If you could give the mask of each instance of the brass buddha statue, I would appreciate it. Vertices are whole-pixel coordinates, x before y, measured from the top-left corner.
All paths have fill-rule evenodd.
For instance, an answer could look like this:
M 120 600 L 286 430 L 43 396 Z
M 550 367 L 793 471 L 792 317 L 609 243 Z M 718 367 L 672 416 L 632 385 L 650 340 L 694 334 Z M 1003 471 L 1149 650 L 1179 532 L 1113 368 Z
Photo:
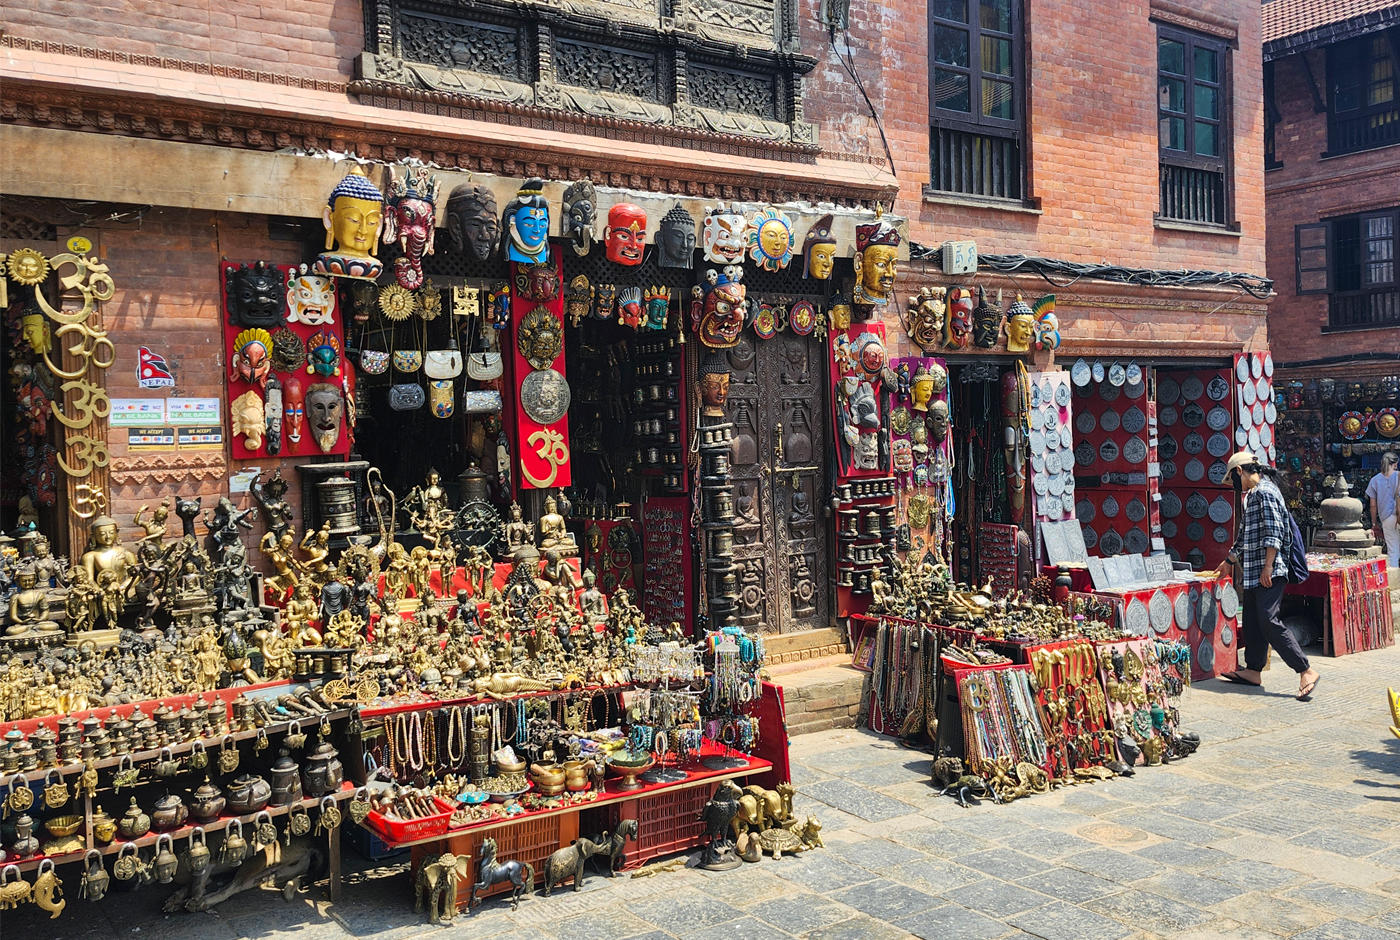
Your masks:
M 20 570 L 16 577 L 17 592 L 10 599 L 8 622 L 4 634 L 8 638 L 27 637 L 37 634 L 53 634 L 62 632 L 61 625 L 48 618 L 48 597 L 43 589 L 36 586 L 37 576 L 33 568 L 27 567 Z
M 553 496 L 545 498 L 545 511 L 539 520 L 540 544 L 542 549 L 557 551 L 562 558 L 578 554 L 578 548 L 573 535 L 567 530 L 564 518 L 558 511 L 557 502 Z
M 118 543 L 118 523 L 112 518 L 103 514 L 92 521 L 89 527 L 89 550 L 82 555 L 80 562 L 94 584 L 101 584 L 103 572 L 110 572 L 115 578 L 116 585 L 124 592 L 129 586 L 132 578 L 131 570 L 136 564 L 137 560 L 134 554 Z

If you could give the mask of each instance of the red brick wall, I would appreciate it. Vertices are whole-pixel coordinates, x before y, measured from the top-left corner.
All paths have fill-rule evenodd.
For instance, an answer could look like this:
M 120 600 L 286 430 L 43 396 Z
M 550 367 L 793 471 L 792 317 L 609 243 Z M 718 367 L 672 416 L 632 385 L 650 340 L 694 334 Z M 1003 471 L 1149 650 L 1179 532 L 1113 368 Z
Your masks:
M 850 40 L 858 71 L 880 112 L 894 153 L 901 189 L 896 211 L 910 217 L 912 239 L 931 246 L 953 238 L 974 238 L 983 252 L 1014 252 L 1153 268 L 1189 267 L 1261 273 L 1265 272 L 1262 152 L 1262 84 L 1259 5 L 1253 0 L 1177 3 L 1212 18 L 1236 21 L 1239 48 L 1233 53 L 1234 111 L 1234 210 L 1243 237 L 1161 230 L 1152 225 L 1158 200 L 1156 111 L 1156 32 L 1147 0 L 1025 0 L 1029 68 L 1030 178 L 1027 195 L 1040 201 L 1041 215 L 923 202 L 923 188 L 929 181 L 928 31 L 924 4 L 885 0 L 879 4 L 853 4 Z M 884 152 L 864 102 L 826 44 L 826 32 L 816 25 L 817 0 L 803 0 L 803 49 L 822 60 L 806 82 L 807 117 L 820 123 L 823 145 L 833 151 L 863 151 L 884 161 Z
M 26 0 L 4 0 L 3 19 L 5 31 L 23 38 L 91 46 L 107 50 L 180 59 L 211 65 L 244 68 L 325 81 L 348 81 L 354 57 L 364 48 L 361 0 L 166 0 L 157 4 L 146 0 L 104 0 L 100 3 L 71 0 L 37 3 Z
M 112 398 L 159 397 L 220 397 L 227 428 L 226 357 L 222 344 L 219 262 L 265 260 L 280 263 L 300 262 L 300 246 L 294 242 L 269 240 L 266 218 L 191 210 L 151 209 L 138 225 L 98 225 L 92 230 L 84 229 L 117 285 L 115 296 L 103 305 L 104 323 L 117 350 L 115 363 L 107 372 L 107 391 Z M 227 450 L 217 452 L 220 469 L 180 470 L 186 462 L 178 456 L 150 455 L 135 464 L 127 449 L 126 429 L 112 428 L 109 433 L 113 472 L 119 477 L 141 467 L 138 480 L 113 485 L 110 514 L 121 523 L 124 539 L 141 531 L 132 524 L 132 516 L 143 503 L 154 506 L 165 496 L 203 496 L 204 508 L 212 508 L 220 495 L 228 492 L 227 475 L 247 465 L 260 466 L 268 476 L 280 465 L 291 486 L 287 497 L 300 509 L 300 494 L 295 464 L 308 462 L 305 456 L 283 460 L 225 461 Z M 167 359 L 177 383 L 173 389 L 145 390 L 137 384 L 137 348 L 144 344 Z M 245 538 L 253 558 L 264 527 L 260 521 Z M 249 493 L 232 497 L 241 508 L 255 505 Z M 178 535 L 179 525 L 172 512 L 173 531 Z
M 1400 353 L 1400 332 L 1393 327 L 1334 333 L 1322 333 L 1328 321 L 1328 297 L 1324 294 L 1296 296 L 1295 226 L 1334 216 L 1400 205 L 1400 146 L 1323 159 L 1327 146 L 1327 114 L 1316 112 L 1303 65 L 1296 55 L 1274 63 L 1275 98 L 1281 121 L 1275 127 L 1276 158 L 1284 165 L 1266 174 L 1266 205 L 1268 217 L 1268 269 L 1278 295 L 1270 304 L 1269 328 L 1276 359 L 1283 362 L 1305 361 L 1366 351 Z M 1325 95 L 1327 86 L 1324 49 L 1306 53 L 1314 78 Z

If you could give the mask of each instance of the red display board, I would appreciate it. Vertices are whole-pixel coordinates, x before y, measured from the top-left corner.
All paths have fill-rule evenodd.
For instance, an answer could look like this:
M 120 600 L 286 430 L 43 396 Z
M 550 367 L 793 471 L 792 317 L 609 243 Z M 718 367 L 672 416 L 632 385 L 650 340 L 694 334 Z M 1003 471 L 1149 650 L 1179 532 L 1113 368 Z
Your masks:
M 886 364 L 885 325 L 879 322 L 859 322 L 844 329 L 830 331 L 831 372 L 833 379 L 833 414 L 839 475 L 844 478 L 879 476 L 889 472 L 888 456 L 880 456 L 878 442 L 882 419 L 881 373 Z
M 304 363 L 294 372 L 268 370 L 281 387 L 285 410 L 291 385 L 298 382 L 304 396 L 315 384 L 331 385 L 341 395 L 342 409 L 338 438 L 330 449 L 324 451 L 317 445 L 312 408 L 305 405 L 299 433 L 285 415 L 281 414 L 280 446 L 274 455 L 269 449 L 269 439 L 265 421 L 259 447 L 250 449 L 246 433 L 235 433 L 237 403 L 252 390 L 265 410 L 267 398 L 266 384 L 259 382 L 249 382 L 237 373 L 233 365 L 239 339 L 248 328 L 229 324 L 226 271 L 239 268 L 239 262 L 222 262 L 220 269 L 221 295 L 225 337 L 224 372 L 227 383 L 227 414 L 225 421 L 233 459 L 246 459 L 270 456 L 291 457 L 347 454 L 351 447 L 349 410 L 346 401 L 347 394 L 353 398 L 354 382 L 353 365 L 345 361 L 343 330 L 333 280 L 329 290 L 333 305 L 325 322 L 314 325 L 287 320 L 292 312 L 284 300 L 282 322 L 266 331 L 270 336 L 282 328 L 288 329 L 296 336 L 304 355 L 310 352 L 308 341 L 317 336 L 316 345 L 330 345 L 336 352 L 335 372 L 330 375 L 320 375 Z M 267 265 L 281 272 L 284 283 L 298 274 L 291 265 Z M 298 432 L 300 440 L 291 439 Z M 266 354 L 271 355 L 270 343 Z
M 1199 571 L 1215 567 L 1225 557 L 1233 540 L 1233 498 L 1224 476 L 1227 457 L 1239 447 L 1238 410 L 1233 405 L 1231 369 L 1200 369 L 1159 372 L 1157 385 L 1162 501 L 1161 506 L 1162 532 L 1166 546 L 1181 560 L 1193 561 Z
M 511 320 L 508 332 L 510 349 L 508 355 L 512 368 L 511 400 L 515 428 L 516 472 L 514 482 L 516 489 L 544 489 L 569 486 L 573 481 L 567 412 L 548 426 L 537 422 L 528 415 L 522 405 L 522 388 L 537 367 L 522 353 L 520 340 L 522 331 L 529 337 L 542 337 L 545 331 L 551 328 L 545 318 L 552 318 L 558 341 L 556 356 L 545 367 L 566 377 L 563 349 L 563 303 L 560 271 L 557 260 L 553 269 L 553 290 L 551 299 L 535 299 L 531 296 L 550 292 L 541 288 L 540 266 L 512 263 Z M 543 349 L 544 342 L 532 343 L 532 349 Z
M 688 634 L 693 628 L 694 594 L 695 588 L 690 557 L 691 534 L 689 497 L 651 497 L 643 505 L 641 525 L 643 542 L 644 570 L 642 593 L 642 608 L 649 622 L 664 625 L 676 620 Z

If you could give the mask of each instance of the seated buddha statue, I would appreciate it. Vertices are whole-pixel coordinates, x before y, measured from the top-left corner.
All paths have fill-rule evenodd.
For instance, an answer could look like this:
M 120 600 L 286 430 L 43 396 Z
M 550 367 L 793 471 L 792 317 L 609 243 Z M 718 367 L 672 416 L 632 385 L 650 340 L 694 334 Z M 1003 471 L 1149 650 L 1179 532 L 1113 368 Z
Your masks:
M 558 511 L 557 500 L 552 496 L 545 498 L 545 511 L 539 521 L 539 529 L 541 537 L 541 548 L 545 550 L 553 550 L 566 557 L 578 554 L 578 548 L 573 535 L 567 530 L 564 518 Z
M 45 590 L 36 586 L 37 576 L 33 569 L 27 567 L 20 570 L 16 577 L 17 590 L 10 600 L 8 623 L 4 635 L 8 637 L 28 636 L 38 633 L 51 634 L 62 630 L 58 623 L 48 619 L 48 599 Z

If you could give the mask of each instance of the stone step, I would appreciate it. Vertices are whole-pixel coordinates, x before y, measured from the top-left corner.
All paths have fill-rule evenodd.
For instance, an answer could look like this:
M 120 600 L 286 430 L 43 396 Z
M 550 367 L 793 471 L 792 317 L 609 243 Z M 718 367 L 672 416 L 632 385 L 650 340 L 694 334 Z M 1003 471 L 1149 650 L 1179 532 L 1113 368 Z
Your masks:
M 774 681 L 783 687 L 788 731 L 790 736 L 855 727 L 863 710 L 863 703 L 868 675 L 849 665 L 849 657 L 824 657 L 820 666 L 782 675 L 774 675 Z

